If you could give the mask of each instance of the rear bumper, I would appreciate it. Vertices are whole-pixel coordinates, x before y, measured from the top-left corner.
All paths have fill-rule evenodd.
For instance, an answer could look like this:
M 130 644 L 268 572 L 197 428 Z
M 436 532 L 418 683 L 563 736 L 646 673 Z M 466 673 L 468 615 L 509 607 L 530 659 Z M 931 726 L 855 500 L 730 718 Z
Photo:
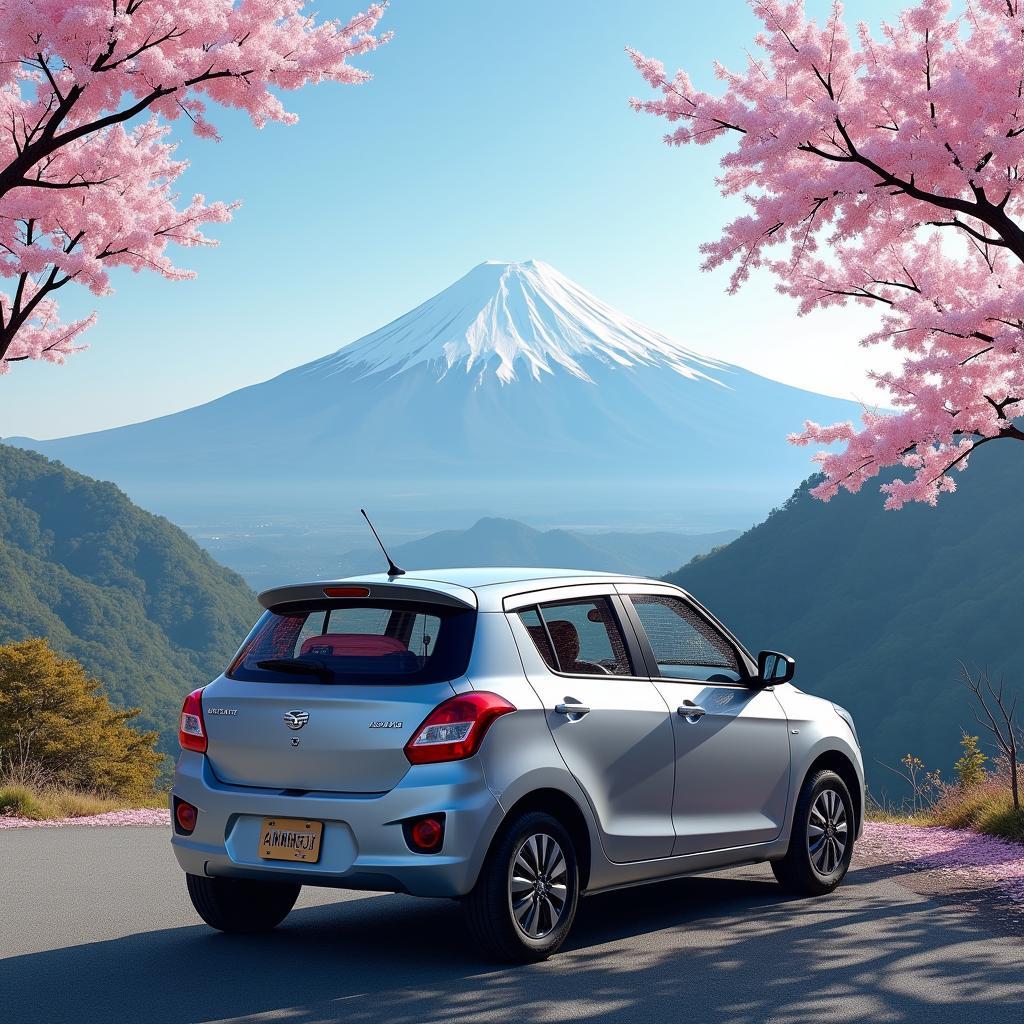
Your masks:
M 179 865 L 189 874 L 287 881 L 342 888 L 405 892 L 419 896 L 458 897 L 467 894 L 475 883 L 490 841 L 502 818 L 502 809 L 485 783 L 478 759 L 412 768 L 396 788 L 385 794 L 307 793 L 293 796 L 277 790 L 227 785 L 216 779 L 204 755 L 185 751 L 178 760 L 172 793 L 200 809 L 196 826 L 191 836 L 172 835 L 172 848 Z M 260 824 L 263 816 L 305 818 L 324 822 L 320 861 L 316 864 L 264 861 L 257 855 Z M 406 844 L 401 823 L 406 819 L 444 811 L 445 835 L 441 853 L 428 855 L 412 853 Z

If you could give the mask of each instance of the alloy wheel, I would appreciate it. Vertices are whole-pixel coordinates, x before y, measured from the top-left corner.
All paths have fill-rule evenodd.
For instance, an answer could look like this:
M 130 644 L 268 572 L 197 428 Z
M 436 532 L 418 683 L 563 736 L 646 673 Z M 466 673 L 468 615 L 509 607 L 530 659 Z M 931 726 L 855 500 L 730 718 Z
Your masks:
M 807 830 L 807 845 L 811 863 L 820 875 L 828 876 L 842 863 L 847 847 L 849 835 L 846 809 L 840 793 L 832 789 L 823 789 L 817 796 L 811 807 Z
M 566 860 L 560 845 L 551 835 L 536 833 L 527 836 L 518 844 L 509 869 L 508 896 L 513 916 L 520 930 L 531 939 L 543 938 L 554 930 L 564 914 L 568 901 Z

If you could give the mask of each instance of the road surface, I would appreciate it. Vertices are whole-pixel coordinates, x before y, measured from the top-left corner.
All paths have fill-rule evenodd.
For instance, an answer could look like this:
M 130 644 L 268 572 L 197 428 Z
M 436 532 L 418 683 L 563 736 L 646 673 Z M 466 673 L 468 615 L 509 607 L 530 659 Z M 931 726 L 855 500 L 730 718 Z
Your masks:
M 467 943 L 457 903 L 307 889 L 285 924 L 267 936 L 231 937 L 209 931 L 193 914 L 163 828 L 67 828 L 0 831 L 0 1019 L 43 1024 L 186 1024 L 216 1021 L 304 1024 L 532 1022 L 795 1022 L 1020 1022 L 1024 995 L 1022 937 L 978 908 L 911 892 L 897 883 L 890 868 L 856 868 L 836 895 L 822 900 L 787 900 L 763 865 L 586 899 L 565 951 L 545 964 L 509 967 L 489 964 Z

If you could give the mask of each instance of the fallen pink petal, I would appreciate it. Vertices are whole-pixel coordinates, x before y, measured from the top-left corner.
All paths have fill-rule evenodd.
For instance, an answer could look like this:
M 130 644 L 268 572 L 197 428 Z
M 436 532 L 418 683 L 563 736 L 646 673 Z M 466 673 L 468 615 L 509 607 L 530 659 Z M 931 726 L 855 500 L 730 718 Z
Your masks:
M 0 816 L 0 829 L 33 828 L 51 828 L 67 826 L 87 827 L 134 826 L 170 826 L 169 810 L 164 809 L 144 808 L 106 812 L 96 815 L 45 820 L 35 820 L 27 818 L 8 816 Z
M 919 869 L 936 869 L 953 873 L 968 881 L 995 883 L 1014 899 L 1024 901 L 1024 845 L 1007 840 L 970 831 L 940 827 L 925 827 L 890 823 L 868 822 L 857 849 L 859 853 L 902 860 Z

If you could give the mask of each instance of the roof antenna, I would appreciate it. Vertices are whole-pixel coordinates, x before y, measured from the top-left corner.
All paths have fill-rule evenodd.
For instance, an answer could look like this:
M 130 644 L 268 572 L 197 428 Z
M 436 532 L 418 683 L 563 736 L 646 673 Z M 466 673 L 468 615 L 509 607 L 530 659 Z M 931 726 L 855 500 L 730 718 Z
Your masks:
M 359 510 L 366 521 L 383 553 L 388 563 L 388 577 L 394 578 L 405 574 L 406 571 L 396 565 L 387 551 L 377 532 L 364 509 Z

